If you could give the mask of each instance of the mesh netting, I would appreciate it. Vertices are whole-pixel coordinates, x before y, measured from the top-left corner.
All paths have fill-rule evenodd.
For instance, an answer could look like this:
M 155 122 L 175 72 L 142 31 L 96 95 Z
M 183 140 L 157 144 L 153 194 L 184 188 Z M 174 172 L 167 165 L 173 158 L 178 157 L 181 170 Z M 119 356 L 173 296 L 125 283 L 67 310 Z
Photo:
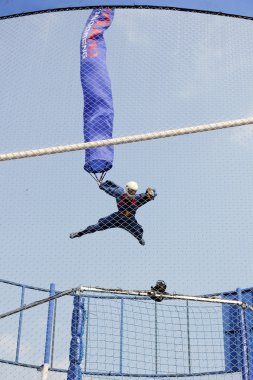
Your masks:
M 81 380 L 82 376 L 103 379 L 123 377 L 129 378 L 182 378 L 187 377 L 209 379 L 239 379 L 243 375 L 250 375 L 252 371 L 252 310 L 244 305 L 231 304 L 229 300 L 237 299 L 239 295 L 235 292 L 217 297 L 227 299 L 226 303 L 201 301 L 181 300 L 164 300 L 158 303 L 146 297 L 118 296 L 108 295 L 105 291 L 105 295 L 65 296 L 56 300 L 53 307 L 52 329 L 50 340 L 49 371 L 48 379 L 56 379 Z M 47 329 L 47 320 L 48 302 L 13 315 L 1 319 L 0 345 L 1 349 L 0 363 L 0 375 L 5 378 L 35 379 L 40 378 L 43 371 L 45 341 Z M 25 286 L 25 304 L 45 298 L 46 293 Z M 1 284 L 1 287 L 10 290 L 9 295 L 13 295 L 12 302 L 7 302 L 14 310 L 19 305 L 17 293 L 21 288 L 8 284 Z M 243 299 L 252 299 L 252 290 L 243 291 Z
M 60 289 L 80 283 L 101 283 L 128 288 L 146 288 L 157 278 L 168 279 L 170 290 L 200 294 L 234 288 L 237 283 L 242 287 L 252 286 L 252 228 L 253 182 L 251 165 L 252 157 L 252 126 L 115 147 L 113 166 L 99 190 L 94 182 L 83 169 L 84 159 L 82 152 L 0 163 L 1 195 L 1 269 L 5 277 L 42 286 L 54 280 Z M 116 9 L 113 22 L 104 35 L 107 49 L 106 66 L 110 79 L 114 112 L 113 137 L 178 128 L 252 116 L 252 21 L 202 14 L 153 9 Z M 206 379 L 240 379 L 243 365 L 239 352 L 243 352 L 240 312 L 236 316 L 231 328 L 231 310 L 220 306 L 162 303 L 159 307 L 150 300 L 124 302 L 124 331 L 121 330 L 121 301 L 90 298 L 90 318 L 85 323 L 85 350 L 81 368 L 87 378 L 116 378 L 131 373 L 133 377 L 170 374 L 179 378 L 184 375 Z M 80 39 L 91 10 L 82 10 L 34 15 L 0 21 L 0 38 L 1 56 L 0 75 L 1 153 L 57 145 L 72 144 L 83 141 L 83 94 L 80 78 Z M 46 304 L 23 313 L 23 325 L 18 361 L 36 368 L 15 367 L 19 314 L 1 321 L 1 357 L 7 362 L 0 365 L 1 377 L 7 379 L 17 378 L 36 379 L 42 375 L 37 370 L 43 361 L 47 308 Z M 63 369 L 62 373 L 49 371 L 49 379 L 66 379 L 71 332 L 72 296 L 58 301 L 52 368 Z M 13 294 L 3 291 L 1 295 L 1 312 L 20 306 L 20 292 Z M 138 183 L 138 191 L 131 185 L 126 197 L 125 184 L 131 180 Z M 26 303 L 38 298 L 31 289 Z M 235 350 L 228 341 L 235 336 Z M 91 107 L 97 109 L 99 104 L 93 101 Z M 86 76 L 97 75 L 93 69 Z M 135 216 L 138 207 L 146 205 Z M 121 350 L 122 335 L 125 343 Z
M 252 21 L 210 15 L 163 10 L 139 9 L 116 9 L 112 25 L 105 32 L 107 55 L 106 63 L 111 82 L 114 112 L 113 137 L 175 128 L 250 116 L 252 112 L 252 66 L 251 55 Z M 240 266 L 238 251 L 251 252 L 253 247 L 250 228 L 252 197 L 252 177 L 248 163 L 251 159 L 252 130 L 251 126 L 235 129 L 175 138 L 167 141 L 153 141 L 116 147 L 113 167 L 106 177 L 124 189 L 128 180 L 135 180 L 139 185 L 138 193 L 144 193 L 149 186 L 156 189 L 158 197 L 140 210 L 136 217 L 143 229 L 147 252 L 160 252 L 162 262 L 166 263 L 168 248 L 171 256 L 170 265 L 192 267 L 192 254 L 200 262 L 204 253 L 212 263 L 213 275 L 216 275 L 215 264 L 222 254 L 228 273 Z M 4 252 L 11 253 L 13 259 L 24 271 L 24 280 L 33 283 L 40 277 L 38 267 L 46 276 L 46 284 L 58 273 L 58 265 L 64 255 L 63 263 L 76 273 L 78 283 L 84 277 L 81 270 L 76 272 L 72 253 L 78 261 L 82 260 L 83 246 L 90 245 L 86 250 L 87 268 L 92 264 L 106 242 L 106 252 L 116 258 L 120 249 L 122 259 L 127 260 L 128 251 L 137 252 L 129 270 L 139 276 L 136 269 L 142 265 L 137 255 L 142 247 L 124 231 L 107 231 L 71 241 L 68 236 L 70 232 L 80 231 L 117 210 L 114 201 L 96 189 L 95 184 L 83 170 L 83 152 L 1 164 L 3 198 L 1 217 L 2 232 L 1 241 Z M 86 10 L 35 15 L 0 21 L 2 61 L 0 70 L 1 82 L 1 152 L 73 143 L 83 140 L 83 96 L 80 78 L 80 38 L 91 11 Z M 214 289 L 211 283 L 207 285 L 206 292 L 235 287 L 229 277 Z M 21 280 L 16 274 L 16 269 L 6 261 L 6 277 Z M 57 282 L 65 286 L 73 282 L 72 274 L 64 274 Z M 114 259 L 112 266 L 107 268 L 117 284 L 117 263 Z M 209 278 L 208 268 L 202 267 L 203 278 Z M 84 276 L 94 282 L 88 270 Z M 158 261 L 152 261 L 159 273 Z
M 251 47 L 251 21 L 202 14 L 160 10 L 136 9 L 117 9 L 112 25 L 105 33 L 107 49 L 107 65 L 111 80 L 115 111 L 114 136 L 157 130 L 194 124 L 199 124 L 236 118 L 251 115 L 250 88 L 250 79 L 247 68 L 251 67 L 250 55 Z M 81 35 L 91 10 L 35 15 L 1 21 L 1 47 L 3 51 L 4 61 L 1 67 L 2 96 L 1 109 L 3 124 L 15 136 L 15 127 L 10 116 L 14 113 L 20 128 L 33 133 L 32 147 L 75 142 L 77 137 L 82 135 L 82 115 L 83 105 L 79 74 L 79 47 Z M 24 135 L 23 141 L 19 139 L 3 140 L 2 149 L 14 150 L 27 147 L 30 143 Z M 40 132 L 44 129 L 48 130 L 46 134 Z

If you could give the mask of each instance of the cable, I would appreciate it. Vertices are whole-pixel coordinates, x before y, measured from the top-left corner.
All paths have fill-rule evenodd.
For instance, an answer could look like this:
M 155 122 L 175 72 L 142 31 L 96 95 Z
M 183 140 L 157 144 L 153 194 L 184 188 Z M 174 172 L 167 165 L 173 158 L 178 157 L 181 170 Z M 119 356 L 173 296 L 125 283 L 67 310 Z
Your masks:
M 39 149 L 15 152 L 12 153 L 0 154 L 0 161 L 4 161 L 24 158 L 38 156 L 54 154 L 88 149 L 95 148 L 112 145 L 117 145 L 149 140 L 172 137 L 182 135 L 195 133 L 204 132 L 215 130 L 236 127 L 246 125 L 253 124 L 253 117 L 244 119 L 240 119 L 196 126 L 162 131 L 130 136 L 114 138 L 105 140 L 101 140 L 76 144 L 70 145 L 61 146 L 44 148 Z

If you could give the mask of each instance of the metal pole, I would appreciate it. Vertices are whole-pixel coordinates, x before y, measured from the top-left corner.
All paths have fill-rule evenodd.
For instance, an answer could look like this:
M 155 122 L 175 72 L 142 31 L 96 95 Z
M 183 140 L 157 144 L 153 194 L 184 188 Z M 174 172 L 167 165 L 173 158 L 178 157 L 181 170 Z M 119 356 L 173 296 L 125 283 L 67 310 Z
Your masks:
M 69 289 L 62 292 L 56 292 L 58 293 L 53 296 L 50 296 L 46 298 L 36 301 L 18 308 L 2 314 L 0 314 L 0 319 L 2 319 L 20 312 L 24 310 L 28 310 L 29 309 L 40 305 L 44 303 L 49 302 L 52 300 L 57 299 L 64 296 L 69 295 L 76 292 L 80 292 L 80 288 L 71 288 L 73 289 Z M 253 311 L 253 306 L 252 309 Z
M 54 315 L 54 308 L 55 300 L 51 300 L 50 302 L 49 300 L 48 313 L 47 325 L 46 338 L 45 348 L 44 361 L 41 379 L 43 380 L 47 380 L 48 378 L 48 374 L 50 359 L 51 344 L 52 338 L 52 334 Z M 55 284 L 51 282 L 50 287 L 50 296 L 54 296 L 55 294 Z
M 17 342 L 16 353 L 16 357 L 15 362 L 18 363 L 19 359 L 20 346 L 21 340 L 22 325 L 23 317 L 23 311 L 20 312 L 19 320 L 18 333 Z M 25 290 L 25 286 L 22 286 L 21 299 L 20 307 L 22 308 L 24 304 Z
M 123 326 L 124 310 L 124 301 L 125 300 L 121 299 L 121 311 L 120 328 L 120 373 L 122 373 L 123 361 Z
M 240 321 L 241 335 L 242 355 L 242 380 L 249 380 L 249 375 L 248 356 L 248 346 L 247 335 L 246 326 L 245 309 L 241 307 L 240 308 Z M 242 290 L 239 288 L 236 290 L 239 302 L 240 301 L 242 301 Z
M 188 369 L 190 375 L 191 373 L 191 354 L 190 337 L 190 333 L 189 316 L 189 302 L 187 299 L 186 303 L 187 317 L 187 334 L 188 350 Z
M 86 322 L 87 320 L 86 327 L 86 331 L 85 348 L 84 346 L 85 353 L 84 358 L 85 356 L 84 363 L 84 374 L 86 373 L 87 367 L 88 350 L 88 346 L 89 332 L 89 316 L 90 302 L 90 298 L 88 298 L 87 303 L 87 311 Z
M 157 302 L 155 302 L 155 372 L 157 375 L 158 371 L 158 339 L 157 322 Z
M 57 299 L 55 300 L 54 311 L 54 315 L 53 326 L 52 341 L 51 358 L 51 368 L 53 368 L 54 352 L 55 336 L 56 323 L 57 307 Z

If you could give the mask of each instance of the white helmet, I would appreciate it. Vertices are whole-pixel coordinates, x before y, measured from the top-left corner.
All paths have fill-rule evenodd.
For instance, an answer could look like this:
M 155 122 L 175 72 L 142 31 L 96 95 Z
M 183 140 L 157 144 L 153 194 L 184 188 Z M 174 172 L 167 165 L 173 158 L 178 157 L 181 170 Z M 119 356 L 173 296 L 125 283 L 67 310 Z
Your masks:
M 125 190 L 127 194 L 130 198 L 134 198 L 135 195 L 138 190 L 138 184 L 136 182 L 132 181 L 131 181 L 127 183 L 126 186 Z

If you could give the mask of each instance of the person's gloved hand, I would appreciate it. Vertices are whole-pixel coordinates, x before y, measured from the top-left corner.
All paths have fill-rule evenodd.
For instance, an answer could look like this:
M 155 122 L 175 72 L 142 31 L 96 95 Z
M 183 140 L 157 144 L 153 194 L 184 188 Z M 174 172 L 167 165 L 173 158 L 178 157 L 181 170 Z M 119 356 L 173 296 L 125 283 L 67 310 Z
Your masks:
M 113 185 L 115 184 L 111 181 L 109 180 L 106 180 L 104 183 L 103 180 L 98 180 L 100 181 L 97 181 L 99 188 L 102 189 L 102 187 L 105 183 L 107 186 L 110 185 L 108 186 Z
M 146 191 L 146 196 L 147 194 L 148 198 L 153 200 L 155 198 L 156 194 L 155 189 L 154 189 L 150 187 L 148 187 Z

